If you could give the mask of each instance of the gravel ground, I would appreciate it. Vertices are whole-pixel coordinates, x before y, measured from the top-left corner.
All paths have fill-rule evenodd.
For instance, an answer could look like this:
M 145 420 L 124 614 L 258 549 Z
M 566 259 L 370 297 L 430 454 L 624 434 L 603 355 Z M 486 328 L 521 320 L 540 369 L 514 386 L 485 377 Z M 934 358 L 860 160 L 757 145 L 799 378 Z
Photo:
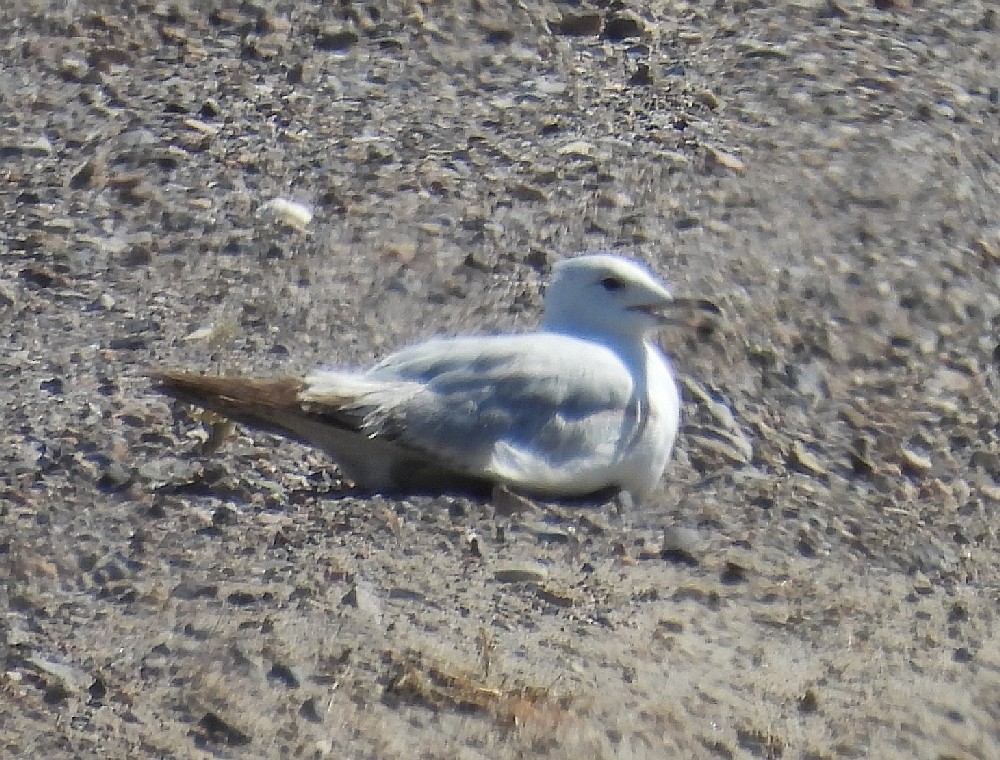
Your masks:
M 1000 497 L 1000 94 L 1000 20 L 991 2 L 530 2 L 306 2 L 23 0 L 0 7 L 0 285 L 2 424 L 0 455 L 0 754 L 6 757 L 437 758 L 1000 758 L 1000 572 L 996 512 Z M 152 366 L 286 375 L 324 363 L 361 366 L 403 344 L 437 333 L 530 329 L 551 264 L 562 256 L 596 248 L 625 251 L 649 264 L 684 294 L 711 296 L 726 312 L 720 324 L 663 336 L 685 385 L 683 438 L 656 497 L 631 512 L 434 498 L 358 498 L 342 488 L 335 468 L 315 451 L 259 433 L 221 439 L 222 425 L 152 394 L 143 374 Z M 315 213 L 309 224 L 267 209 L 275 197 L 301 201 Z

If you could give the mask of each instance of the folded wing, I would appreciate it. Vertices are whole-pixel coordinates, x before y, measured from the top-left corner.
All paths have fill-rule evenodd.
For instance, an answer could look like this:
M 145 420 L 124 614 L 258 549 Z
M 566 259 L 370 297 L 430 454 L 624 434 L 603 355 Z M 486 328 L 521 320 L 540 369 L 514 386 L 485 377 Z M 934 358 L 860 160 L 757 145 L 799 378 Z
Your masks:
M 323 370 L 308 377 L 298 395 L 302 408 L 315 415 L 358 422 L 358 430 L 370 439 L 390 443 L 415 458 L 431 462 L 461 475 L 499 481 L 533 492 L 585 494 L 614 485 L 615 465 L 626 452 L 641 425 L 641 406 L 635 399 L 634 381 L 626 366 L 608 348 L 562 335 L 537 335 L 469 338 L 430 341 L 392 355 L 361 376 Z

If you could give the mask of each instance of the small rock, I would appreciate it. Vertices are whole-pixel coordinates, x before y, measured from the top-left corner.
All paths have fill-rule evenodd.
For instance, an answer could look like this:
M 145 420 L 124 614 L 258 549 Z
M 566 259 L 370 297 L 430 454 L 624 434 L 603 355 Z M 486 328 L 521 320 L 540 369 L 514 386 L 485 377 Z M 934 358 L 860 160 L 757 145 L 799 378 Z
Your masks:
M 797 540 L 796 547 L 800 555 L 807 558 L 815 558 L 819 553 L 819 546 L 817 538 L 808 527 L 801 527 L 799 531 Z
M 249 606 L 257 603 L 261 598 L 258 594 L 248 591 L 239 590 L 231 593 L 227 596 L 227 602 L 235 606 Z
M 649 86 L 653 84 L 654 80 L 650 66 L 643 62 L 638 64 L 637 68 L 628 81 L 629 85 L 634 86 Z
M 983 256 L 985 265 L 990 266 L 1000 263 L 1000 233 L 991 237 L 983 235 L 975 239 L 973 243 L 975 247 Z
M 602 37 L 611 41 L 619 41 L 630 38 L 642 37 L 644 30 L 644 24 L 640 17 L 631 11 L 621 11 L 609 15 L 605 23 Z
M 188 580 L 184 580 L 177 584 L 171 591 L 171 597 L 185 600 L 206 599 L 213 599 L 218 596 L 219 588 L 217 584 L 206 584 Z
M 522 183 L 516 185 L 510 189 L 510 196 L 517 200 L 529 202 L 543 202 L 549 199 L 544 191 L 532 185 Z
M 148 339 L 140 335 L 127 336 L 112 338 L 108 343 L 108 348 L 115 350 L 131 351 L 134 350 L 142 350 L 148 348 Z
M 93 558 L 92 566 L 88 560 L 87 565 L 91 565 L 91 576 L 96 583 L 103 586 L 118 583 L 135 575 L 133 570 L 134 564 L 120 552 L 112 552 L 100 558 Z
M 307 67 L 303 61 L 298 61 L 291 65 L 287 71 L 286 78 L 289 84 L 296 85 L 305 84 L 311 81 L 311 69 Z
M 587 11 L 578 13 L 567 13 L 559 20 L 551 24 L 552 30 L 557 34 L 569 36 L 588 36 L 600 34 L 602 19 L 601 14 L 595 11 Z
M 22 625 L 21 621 L 8 619 L 7 627 L 5 631 L 5 645 L 8 647 L 24 647 L 32 643 L 33 635 L 26 625 Z M 4 598 L 4 604 L 8 604 L 8 600 Z
M 505 44 L 509 44 L 515 40 L 515 31 L 506 27 L 498 27 L 496 28 L 490 28 L 485 30 L 485 41 L 490 44 L 498 45 Z
M 592 143 L 582 140 L 577 140 L 568 143 L 560 147 L 557 151 L 559 155 L 581 157 L 588 158 L 593 156 L 596 152 L 596 146 Z
M 800 441 L 795 441 L 789 453 L 789 460 L 791 465 L 803 472 L 815 475 L 823 476 L 828 474 L 827 470 L 814 455 L 805 448 Z
M 310 697 L 303 702 L 299 710 L 299 715 L 312 723 L 322 723 L 323 719 L 319 712 L 316 699 L 315 697 Z
M 546 76 L 542 76 L 534 81 L 534 90 L 545 95 L 560 95 L 566 92 L 567 88 L 566 82 L 561 80 Z
M 594 535 L 605 535 L 611 532 L 613 528 L 611 524 L 602 514 L 596 513 L 583 513 L 579 516 L 578 523 L 579 527 Z
M 134 471 L 119 462 L 111 462 L 105 467 L 97 481 L 98 488 L 107 493 L 116 493 L 126 490 L 133 483 Z
M 62 379 L 58 377 L 53 377 L 42 381 L 39 384 L 40 389 L 54 395 L 63 395 L 64 389 L 64 384 Z
M 19 300 L 15 291 L 11 286 L 4 282 L 0 281 L 0 309 L 6 309 L 15 306 Z
M 816 693 L 813 689 L 807 689 L 805 693 L 799 700 L 798 707 L 799 711 L 803 713 L 810 714 L 817 712 L 819 708 L 819 702 Z
M 325 26 L 318 31 L 314 46 L 319 50 L 334 52 L 347 50 L 358 42 L 360 38 L 357 33 L 349 29 L 335 27 Z
M 469 552 L 474 557 L 479 558 L 483 557 L 481 537 L 474 531 L 470 530 L 465 537 Z
M 59 63 L 59 74 L 68 81 L 82 82 L 87 78 L 90 68 L 86 61 L 76 58 L 70 57 L 66 57 Z
M 722 102 L 718 95 L 710 90 L 705 89 L 697 92 L 694 97 L 697 102 L 712 110 L 717 110 L 722 104 Z
M 211 743 L 220 743 L 230 746 L 243 746 L 249 744 L 252 740 L 250 736 L 214 712 L 206 712 L 197 725 L 204 731 L 204 739 Z
M 506 517 L 518 514 L 527 514 L 540 512 L 540 508 L 530 499 L 515 493 L 502 486 L 497 486 L 492 490 L 491 501 L 497 515 Z
M 910 0 L 872 0 L 872 4 L 877 10 L 884 11 L 901 11 L 910 9 L 912 7 Z
M 909 548 L 909 557 L 912 568 L 916 570 L 918 575 L 928 574 L 937 575 L 952 572 L 959 566 L 959 558 L 955 551 L 949 546 L 934 537 L 929 536 L 918 541 Z
M 50 155 L 55 151 L 54 147 L 47 137 L 42 135 L 37 137 L 27 138 L 22 142 L 0 143 L 0 156 L 9 155 L 20 155 L 20 154 L 41 156 Z
M 371 583 L 358 579 L 347 593 L 341 598 L 341 604 L 354 607 L 376 619 L 381 619 L 382 613 L 381 603 Z
M 97 676 L 88 688 L 91 703 L 99 705 L 107 694 L 107 686 L 101 678 Z
M 748 59 L 763 59 L 778 60 L 782 61 L 790 58 L 790 54 L 786 49 L 771 45 L 756 43 L 746 43 L 738 46 L 739 51 Z
M 946 367 L 940 367 L 931 379 L 927 381 L 925 388 L 928 393 L 935 397 L 946 394 L 967 392 L 972 382 L 968 374 Z
M 1000 479 L 1000 453 L 986 450 L 979 450 L 972 453 L 970 460 L 970 466 L 974 468 L 981 468 L 995 479 Z
M 95 159 L 89 159 L 76 169 L 69 178 L 67 184 L 70 189 L 83 189 L 95 183 L 95 179 L 99 176 L 103 168 L 102 163 Z
M 836 18 L 845 19 L 850 18 L 850 13 L 839 3 L 834 0 L 827 0 L 825 8 L 820 10 L 819 15 L 822 18 Z
M 736 585 L 744 583 L 748 580 L 748 572 L 746 568 L 734 562 L 728 561 L 724 567 L 720 577 L 721 582 L 725 585 Z
M 975 24 L 975 29 L 979 31 L 996 31 L 1000 26 L 1000 20 L 997 11 L 993 8 L 986 8 L 980 20 Z
M 746 165 L 740 158 L 735 155 L 714 147 L 708 146 L 705 153 L 706 170 L 710 173 L 717 173 L 730 172 L 736 174 L 744 174 L 746 170 Z
M 574 537 L 572 532 L 567 530 L 551 526 L 543 522 L 535 521 L 529 521 L 521 524 L 518 529 L 530 534 L 534 536 L 539 542 L 546 543 L 566 544 L 571 543 Z
M 299 688 L 301 684 L 301 680 L 291 667 L 282 663 L 274 662 L 268 674 L 268 678 L 273 681 L 276 681 L 291 689 L 295 689 Z
M 964 623 L 969 621 L 971 616 L 970 615 L 968 607 L 962 603 L 954 603 L 948 613 L 947 620 L 948 624 Z
M 545 568 L 537 566 L 515 566 L 499 569 L 495 571 L 494 576 L 496 580 L 502 583 L 538 583 L 543 581 L 547 578 L 548 574 Z
M 687 600 L 694 601 L 714 610 L 721 608 L 721 604 L 722 600 L 720 595 L 717 591 L 708 589 L 694 584 L 689 584 L 677 588 L 671 595 L 671 599 L 679 602 Z
M 304 204 L 284 198 L 276 198 L 268 201 L 261 206 L 259 214 L 263 218 L 277 222 L 298 230 L 305 229 L 312 220 L 313 216 L 312 210 Z
M 202 135 L 207 136 L 215 136 L 219 131 L 219 127 L 197 119 L 191 118 L 185 118 L 182 123 L 185 127 Z
M 38 265 L 30 265 L 20 270 L 19 274 L 20 278 L 32 285 L 42 288 L 58 287 L 63 288 L 69 288 L 72 284 L 69 279 L 45 267 Z
M 544 602 L 559 607 L 566 608 L 571 607 L 576 604 L 576 600 L 574 596 L 568 592 L 561 590 L 556 590 L 545 586 L 537 587 L 535 592 L 537 597 Z
M 660 552 L 662 559 L 672 562 L 691 566 L 695 566 L 699 564 L 698 554 L 703 550 L 704 543 L 696 530 L 679 526 L 671 526 L 664 529 Z
M 217 527 L 236 525 L 238 521 L 238 514 L 233 508 L 224 505 L 216 509 L 212 514 L 212 524 Z
M 925 574 L 918 570 L 914 575 L 913 584 L 913 588 L 916 593 L 922 595 L 930 595 L 933 591 L 933 585 Z
M 215 100 L 211 98 L 207 98 L 202 104 L 198 112 L 199 115 L 204 118 L 220 118 L 223 114 L 222 106 Z
M 83 691 L 93 682 L 93 678 L 82 669 L 75 666 L 61 663 L 38 654 L 34 654 L 27 658 L 28 662 L 47 677 L 46 682 L 47 688 L 45 698 L 47 702 L 56 702 Z
M 727 431 L 717 428 L 709 428 L 702 426 L 692 426 L 688 436 L 694 450 L 700 453 L 709 453 L 725 460 L 729 463 L 741 466 L 749 464 L 752 459 L 752 445 L 743 435 L 732 435 Z
M 416 589 L 397 586 L 389 589 L 387 595 L 390 600 L 394 600 L 410 602 L 426 602 L 426 595 L 422 592 Z
M 926 475 L 933 468 L 933 463 L 929 456 L 923 455 L 905 447 L 902 447 L 900 452 L 902 460 L 902 465 L 903 471 L 910 475 L 921 476 Z

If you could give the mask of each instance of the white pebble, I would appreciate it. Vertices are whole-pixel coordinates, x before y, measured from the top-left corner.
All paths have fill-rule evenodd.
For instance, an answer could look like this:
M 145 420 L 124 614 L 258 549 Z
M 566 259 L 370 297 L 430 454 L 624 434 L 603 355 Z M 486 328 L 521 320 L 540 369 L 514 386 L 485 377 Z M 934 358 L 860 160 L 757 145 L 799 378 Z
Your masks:
M 284 198 L 275 198 L 265 203 L 260 209 L 260 213 L 296 229 L 304 229 L 311 221 L 313 217 L 312 210 L 304 204 Z

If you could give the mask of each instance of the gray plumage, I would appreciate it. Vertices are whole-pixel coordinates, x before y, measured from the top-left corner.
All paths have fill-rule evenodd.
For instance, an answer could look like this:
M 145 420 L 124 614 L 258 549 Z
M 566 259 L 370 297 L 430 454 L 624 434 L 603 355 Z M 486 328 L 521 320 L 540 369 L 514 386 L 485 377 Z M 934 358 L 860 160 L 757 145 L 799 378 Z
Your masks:
M 155 375 L 163 392 L 220 412 L 242 422 L 290 436 L 325 449 L 357 486 L 372 491 L 448 491 L 499 484 L 519 492 L 557 498 L 578 497 L 609 490 L 623 490 L 639 501 L 655 487 L 668 461 L 679 425 L 679 395 L 669 365 L 651 338 L 678 305 L 666 288 L 641 266 L 612 254 L 592 254 L 560 262 L 547 292 L 540 331 L 514 335 L 438 338 L 395 352 L 364 373 L 321 369 L 302 379 L 265 380 L 160 372 Z

